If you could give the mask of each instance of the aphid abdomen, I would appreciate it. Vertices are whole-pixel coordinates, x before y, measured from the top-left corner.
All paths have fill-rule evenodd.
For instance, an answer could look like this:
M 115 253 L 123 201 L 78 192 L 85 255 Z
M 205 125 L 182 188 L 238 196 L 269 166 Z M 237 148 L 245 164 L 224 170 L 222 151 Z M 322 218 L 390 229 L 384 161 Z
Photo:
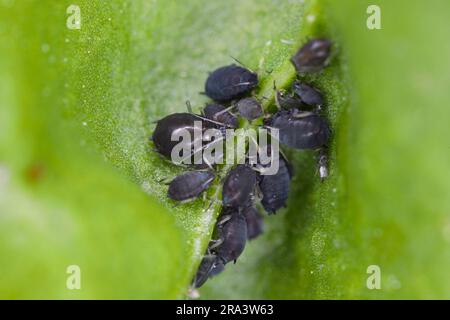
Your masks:
M 286 206 L 286 203 L 289 195 L 290 185 L 290 181 L 291 177 L 288 166 L 284 159 L 280 157 L 279 162 L 279 167 L 278 172 L 274 175 L 265 175 L 261 177 L 259 185 L 261 192 L 263 196 L 261 203 L 266 211 L 270 214 L 276 213 L 277 210 Z
M 293 86 L 293 89 L 295 93 L 301 100 L 304 104 L 311 106 L 322 106 L 324 103 L 323 96 L 318 90 L 311 86 L 303 83 L 295 82 Z
M 212 103 L 205 106 L 203 110 L 204 116 L 208 119 L 218 122 L 222 123 L 228 127 L 231 128 L 237 128 L 239 124 L 238 119 L 232 114 L 228 111 L 227 111 L 225 107 L 221 105 Z M 215 126 L 219 128 L 219 125 Z
M 195 121 L 201 122 L 203 128 L 208 127 L 208 124 L 204 123 L 201 119 L 192 114 L 188 113 L 177 113 L 169 115 L 163 118 L 158 121 L 152 137 L 155 146 L 159 153 L 168 158 L 171 158 L 171 153 L 173 149 L 180 141 L 172 141 L 172 134 L 178 130 L 186 130 L 190 133 L 193 141 L 194 135 Z
M 312 39 L 299 49 L 295 55 L 291 59 L 291 61 L 294 65 L 298 73 L 316 72 L 322 70 L 325 66 L 329 57 L 331 49 L 331 42 L 326 39 Z
M 264 225 L 262 216 L 254 206 L 249 206 L 243 210 L 243 213 L 246 220 L 247 226 L 247 236 L 249 240 L 251 240 L 259 236 L 259 235 L 263 233 Z
M 220 273 L 224 270 L 224 265 L 222 261 L 217 256 L 213 255 L 205 255 L 200 264 L 193 282 L 194 287 L 198 288 L 202 286 L 209 278 L 214 276 Z
M 180 201 L 186 200 L 198 197 L 201 193 L 207 189 L 214 180 L 215 176 L 212 172 L 208 171 L 191 171 L 178 176 L 170 183 L 168 191 L 168 197 L 173 200 Z
M 225 207 L 242 207 L 247 203 L 251 196 L 254 191 L 256 183 L 256 174 L 253 169 L 246 165 L 238 165 L 229 172 L 224 182 L 222 192 L 222 202 Z
M 245 247 L 247 240 L 247 223 L 245 218 L 242 214 L 238 213 L 230 215 L 230 219 L 223 224 L 218 227 L 218 233 L 223 243 L 217 248 L 216 253 L 217 255 L 223 262 L 225 264 L 231 261 L 236 261 L 243 251 Z
M 277 128 L 279 131 L 279 139 L 281 143 L 290 147 L 298 149 L 317 149 L 327 144 L 331 134 L 330 128 L 326 119 L 313 113 L 299 113 L 294 110 L 285 111 L 279 112 L 272 117 L 270 124 L 273 128 Z
M 237 107 L 239 112 L 242 117 L 250 121 L 252 121 L 262 116 L 263 114 L 261 105 L 255 98 L 249 97 L 250 98 L 245 98 L 239 101 L 238 100 Z
M 217 69 L 210 74 L 205 84 L 205 94 L 216 101 L 228 101 L 243 96 L 252 90 L 258 83 L 258 78 L 256 74 L 242 67 L 233 64 L 228 66 L 222 67 Z

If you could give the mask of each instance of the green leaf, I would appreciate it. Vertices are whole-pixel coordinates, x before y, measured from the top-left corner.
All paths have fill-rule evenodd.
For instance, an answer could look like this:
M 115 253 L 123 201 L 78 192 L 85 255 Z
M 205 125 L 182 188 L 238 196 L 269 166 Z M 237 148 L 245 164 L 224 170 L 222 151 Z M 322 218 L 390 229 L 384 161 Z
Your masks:
M 170 113 L 183 111 L 186 99 L 198 110 L 208 99 L 200 94 L 208 71 L 232 62 L 231 55 L 261 75 L 259 95 L 267 98 L 266 107 L 271 106 L 274 79 L 278 87 L 287 87 L 296 75 L 288 59 L 310 36 L 328 36 L 335 42 L 334 56 L 328 69 L 307 79 L 323 91 L 327 98 L 326 112 L 332 124 L 334 136 L 330 152 L 330 179 L 320 184 L 311 152 L 288 152 L 297 170 L 287 210 L 266 218 L 267 233 L 249 244 L 242 258 L 199 291 L 206 298 L 387 298 L 448 297 L 449 278 L 445 272 L 449 264 L 448 173 L 445 169 L 450 157 L 448 146 L 440 142 L 448 131 L 445 121 L 449 117 L 444 86 L 448 83 L 447 60 L 450 47 L 444 43 L 449 5 L 435 0 L 433 6 L 423 2 L 381 1 L 383 30 L 368 31 L 365 26 L 367 1 L 275 1 L 269 0 L 191 1 L 77 1 L 81 15 L 81 30 L 66 27 L 68 1 L 4 1 L 0 2 L 0 186 L 0 254 L 2 261 L 0 296 L 7 298 L 183 298 L 211 235 L 218 212 L 218 204 L 207 210 L 208 204 L 201 199 L 178 206 L 166 199 L 167 187 L 161 182 L 183 171 L 153 154 L 149 140 L 156 120 Z M 382 290 L 366 289 L 367 265 L 379 265 L 382 272 Z M 81 290 L 66 289 L 66 267 L 73 264 L 81 266 Z

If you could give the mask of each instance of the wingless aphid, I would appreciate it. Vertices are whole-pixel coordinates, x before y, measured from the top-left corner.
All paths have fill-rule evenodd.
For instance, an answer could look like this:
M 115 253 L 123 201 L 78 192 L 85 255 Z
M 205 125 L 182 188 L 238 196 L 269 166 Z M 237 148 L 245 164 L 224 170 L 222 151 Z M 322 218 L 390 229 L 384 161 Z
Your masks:
M 193 114 L 189 113 L 174 113 L 163 118 L 158 121 L 152 137 L 155 146 L 158 152 L 167 158 L 171 158 L 171 153 L 173 149 L 180 141 L 172 141 L 172 135 L 178 131 L 186 130 L 190 133 L 192 138 L 194 137 L 195 124 L 193 123 L 196 121 L 200 121 L 202 124 L 202 128 L 205 129 L 212 126 L 212 125 L 204 121 Z
M 256 119 L 261 117 L 263 114 L 261 104 L 256 99 L 252 97 L 250 97 L 239 100 L 236 105 L 238 109 L 240 115 L 244 118 L 250 121 L 252 121 Z
M 275 102 L 278 109 L 287 109 L 285 110 L 296 108 L 301 108 L 302 103 L 300 99 L 296 96 L 289 93 L 284 90 L 277 90 L 275 94 Z
M 205 85 L 205 94 L 214 100 L 220 102 L 229 101 L 243 96 L 250 92 L 258 83 L 258 75 L 245 68 L 233 64 L 231 65 L 219 68 L 212 72 L 207 79 Z
M 200 264 L 193 282 L 194 287 L 197 288 L 201 287 L 209 278 L 214 276 L 220 273 L 224 270 L 224 264 L 222 260 L 216 255 L 210 253 L 208 249 L 207 252 L 203 258 Z
M 261 234 L 263 233 L 264 226 L 263 219 L 261 215 L 257 209 L 252 205 L 249 206 L 243 209 L 243 214 L 246 220 L 247 226 L 247 236 L 249 240 L 251 240 L 257 237 Z
M 224 265 L 231 261 L 235 262 L 244 250 L 247 240 L 247 223 L 245 218 L 237 208 L 224 208 L 220 219 L 217 225 L 217 233 L 219 237 L 217 241 L 217 245 L 212 250 L 214 251 L 218 258 L 220 258 Z
M 228 207 L 233 207 L 237 208 L 241 207 L 246 204 L 247 204 L 255 189 L 256 181 L 256 172 L 252 168 L 247 165 L 240 164 L 231 170 L 226 177 L 223 185 L 222 194 L 222 200 L 223 206 Z
M 191 171 L 178 176 L 170 183 L 168 191 L 168 197 L 173 200 L 180 201 L 196 198 L 209 187 L 215 178 L 215 174 L 210 171 Z
M 305 73 L 316 72 L 322 70 L 325 66 L 329 57 L 331 49 L 331 42 L 326 39 L 312 39 L 303 46 L 298 51 L 291 59 L 291 61 L 294 65 L 298 73 Z
M 307 84 L 296 81 L 293 85 L 293 90 L 294 92 L 303 103 L 309 106 L 321 106 L 324 104 L 324 100 L 322 95 L 318 90 Z
M 228 109 L 221 105 L 212 103 L 207 105 L 206 105 L 204 109 L 203 110 L 203 114 L 205 117 L 214 121 L 222 123 L 226 125 L 230 128 L 237 128 L 239 123 L 237 117 L 230 113 Z
M 278 111 L 268 120 L 269 127 L 275 128 L 279 130 L 279 139 L 281 143 L 287 146 L 298 149 L 318 149 L 326 145 L 331 135 L 331 131 L 328 123 L 326 119 L 312 112 L 303 112 L 296 109 Z
M 291 173 L 287 160 L 283 159 L 285 158 L 281 156 L 279 158 L 279 167 L 277 173 L 273 175 L 261 175 L 259 178 L 259 188 L 261 192 L 262 196 L 261 203 L 267 213 L 274 214 L 278 210 L 284 207 L 286 207 L 286 203 L 288 198 L 290 189 Z

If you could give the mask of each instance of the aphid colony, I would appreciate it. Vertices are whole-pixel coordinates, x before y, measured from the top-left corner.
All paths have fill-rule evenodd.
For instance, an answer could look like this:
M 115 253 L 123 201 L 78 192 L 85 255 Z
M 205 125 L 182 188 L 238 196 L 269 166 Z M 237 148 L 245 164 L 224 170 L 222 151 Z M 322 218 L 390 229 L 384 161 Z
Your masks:
M 312 86 L 299 80 L 295 81 L 289 90 L 275 90 L 275 102 L 278 110 L 275 114 L 264 115 L 260 102 L 250 95 L 253 89 L 258 86 L 258 75 L 243 67 L 232 64 L 215 70 L 208 77 L 205 84 L 205 94 L 214 101 L 204 107 L 202 114 L 195 114 L 191 112 L 171 114 L 158 121 L 152 137 L 155 148 L 163 156 L 170 159 L 172 150 L 177 143 L 171 139 L 173 133 L 182 129 L 194 133 L 194 121 L 201 121 L 203 128 L 234 129 L 239 127 L 239 116 L 251 122 L 259 118 L 263 118 L 262 125 L 270 130 L 278 129 L 280 143 L 288 147 L 300 150 L 310 149 L 319 151 L 318 164 L 321 179 L 327 177 L 327 162 L 325 149 L 328 143 L 331 133 L 328 122 L 320 113 L 324 100 L 322 94 Z M 268 214 L 274 214 L 281 208 L 285 207 L 287 202 L 292 171 L 286 158 L 280 152 L 278 171 L 272 175 L 263 175 L 259 173 L 262 165 L 257 166 L 247 163 L 234 165 L 223 178 L 222 195 L 222 210 L 215 229 L 214 238 L 210 243 L 193 281 L 193 286 L 197 288 L 203 285 L 207 279 L 223 271 L 227 263 L 237 260 L 243 251 L 248 240 L 255 238 L 263 232 L 263 219 L 257 208 L 257 199 Z M 178 176 L 169 183 L 168 197 L 175 201 L 184 201 L 196 198 L 209 188 L 218 177 L 215 163 L 208 163 L 201 165 L 195 165 L 193 170 Z M 325 67 L 330 56 L 331 42 L 325 39 L 313 39 L 300 48 L 291 60 L 300 77 L 306 73 L 317 72 Z M 198 151 L 192 146 L 192 155 Z

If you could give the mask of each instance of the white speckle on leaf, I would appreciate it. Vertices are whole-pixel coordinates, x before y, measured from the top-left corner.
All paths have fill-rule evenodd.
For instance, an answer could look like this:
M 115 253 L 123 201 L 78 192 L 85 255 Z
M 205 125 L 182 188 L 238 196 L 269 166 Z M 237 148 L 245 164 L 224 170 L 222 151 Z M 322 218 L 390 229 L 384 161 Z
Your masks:
M 307 22 L 312 23 L 316 20 L 316 16 L 312 14 L 308 15 L 306 18 Z
M 279 41 L 283 44 L 288 45 L 293 45 L 294 43 L 294 41 L 290 39 L 282 39 Z
M 83 126 L 87 126 L 87 122 L 82 122 L 82 124 Z
M 399 279 L 393 274 L 389 274 L 386 279 L 386 289 L 391 290 L 397 290 L 401 289 L 402 285 Z
M 147 194 L 152 194 L 152 188 L 149 182 L 147 181 L 143 181 L 141 185 L 141 189 Z
M 325 246 L 325 241 L 326 235 L 322 230 L 318 229 L 319 230 L 315 230 L 312 236 L 311 241 L 311 247 L 314 254 L 314 255 L 319 256 L 320 256 Z
M 43 43 L 41 46 L 41 51 L 44 53 L 48 53 L 50 50 L 50 45 L 46 43 Z
M 332 191 L 334 193 L 338 192 L 337 191 L 337 188 L 333 188 Z

